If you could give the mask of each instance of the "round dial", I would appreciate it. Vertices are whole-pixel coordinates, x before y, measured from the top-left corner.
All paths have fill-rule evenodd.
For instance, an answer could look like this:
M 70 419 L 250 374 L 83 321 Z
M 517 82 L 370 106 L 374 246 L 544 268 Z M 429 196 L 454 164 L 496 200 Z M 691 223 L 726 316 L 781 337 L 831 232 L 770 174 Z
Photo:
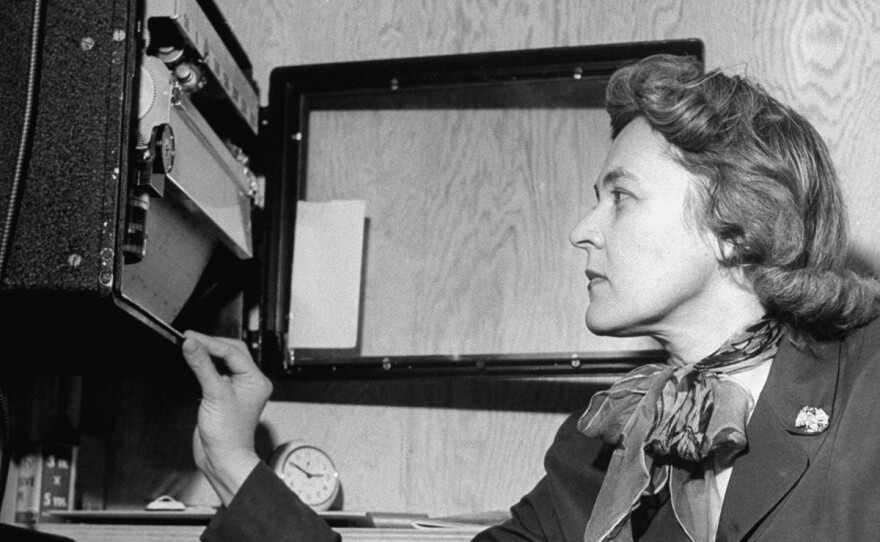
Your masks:
M 339 495 L 340 483 L 339 475 L 329 455 L 318 447 L 302 442 L 292 441 L 278 447 L 270 460 L 270 465 L 275 472 L 300 499 L 315 510 L 322 511 L 329 509 Z
M 174 133 L 170 125 L 166 124 L 162 124 L 156 127 L 155 141 L 156 149 L 154 165 L 155 172 L 165 174 L 170 173 L 174 165 L 175 147 Z

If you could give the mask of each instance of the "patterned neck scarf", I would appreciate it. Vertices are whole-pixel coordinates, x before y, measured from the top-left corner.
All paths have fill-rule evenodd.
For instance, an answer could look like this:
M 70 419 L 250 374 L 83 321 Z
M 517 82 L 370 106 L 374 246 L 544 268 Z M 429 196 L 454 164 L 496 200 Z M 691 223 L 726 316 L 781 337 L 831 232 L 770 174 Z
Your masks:
M 751 394 L 728 375 L 751 369 L 770 360 L 775 356 L 782 333 L 781 327 L 775 320 L 764 318 L 733 337 L 712 354 L 693 365 L 651 364 L 637 368 L 608 389 L 594 395 L 588 408 L 579 421 L 579 430 L 587 436 L 600 438 L 616 447 L 584 535 L 584 542 L 611 541 L 632 542 L 631 515 L 644 495 L 655 495 L 668 488 L 674 512 L 683 529 L 693 540 L 702 539 L 709 505 L 705 495 L 714 479 L 703 476 L 703 462 L 713 457 L 723 464 L 729 464 L 746 446 L 745 426 L 754 405 Z

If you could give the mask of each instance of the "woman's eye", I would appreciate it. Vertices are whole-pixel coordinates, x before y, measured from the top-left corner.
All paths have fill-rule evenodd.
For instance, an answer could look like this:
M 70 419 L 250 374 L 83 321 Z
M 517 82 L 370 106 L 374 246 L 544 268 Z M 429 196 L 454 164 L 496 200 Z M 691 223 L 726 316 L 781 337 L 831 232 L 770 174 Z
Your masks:
M 617 190 L 614 190 L 610 193 L 612 194 L 613 201 L 615 205 L 626 199 L 630 197 L 630 194 L 626 192 Z

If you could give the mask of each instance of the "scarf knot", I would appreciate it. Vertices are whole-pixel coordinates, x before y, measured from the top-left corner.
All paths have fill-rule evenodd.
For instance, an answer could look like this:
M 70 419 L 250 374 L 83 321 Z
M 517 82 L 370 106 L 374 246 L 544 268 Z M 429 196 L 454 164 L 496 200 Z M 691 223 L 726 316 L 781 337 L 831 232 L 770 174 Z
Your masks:
M 694 463 L 700 462 L 715 450 L 725 449 L 725 455 L 733 455 L 745 448 L 746 442 L 744 430 L 745 421 L 735 415 L 731 421 L 724 414 L 713 416 L 715 406 L 719 401 L 723 404 L 736 399 L 729 399 L 726 378 L 718 374 L 692 370 L 680 376 L 675 374 L 666 381 L 656 403 L 655 422 L 645 441 L 646 449 L 657 457 L 670 457 Z

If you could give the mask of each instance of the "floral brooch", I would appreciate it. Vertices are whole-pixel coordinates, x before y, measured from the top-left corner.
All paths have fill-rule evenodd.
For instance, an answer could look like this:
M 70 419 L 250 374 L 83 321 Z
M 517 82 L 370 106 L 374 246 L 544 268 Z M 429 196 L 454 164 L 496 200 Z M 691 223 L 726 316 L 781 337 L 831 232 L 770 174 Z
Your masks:
M 821 408 L 806 406 L 799 411 L 795 423 L 795 427 L 804 431 L 804 433 L 811 434 L 819 433 L 827 429 L 829 422 L 829 418 L 825 411 Z

